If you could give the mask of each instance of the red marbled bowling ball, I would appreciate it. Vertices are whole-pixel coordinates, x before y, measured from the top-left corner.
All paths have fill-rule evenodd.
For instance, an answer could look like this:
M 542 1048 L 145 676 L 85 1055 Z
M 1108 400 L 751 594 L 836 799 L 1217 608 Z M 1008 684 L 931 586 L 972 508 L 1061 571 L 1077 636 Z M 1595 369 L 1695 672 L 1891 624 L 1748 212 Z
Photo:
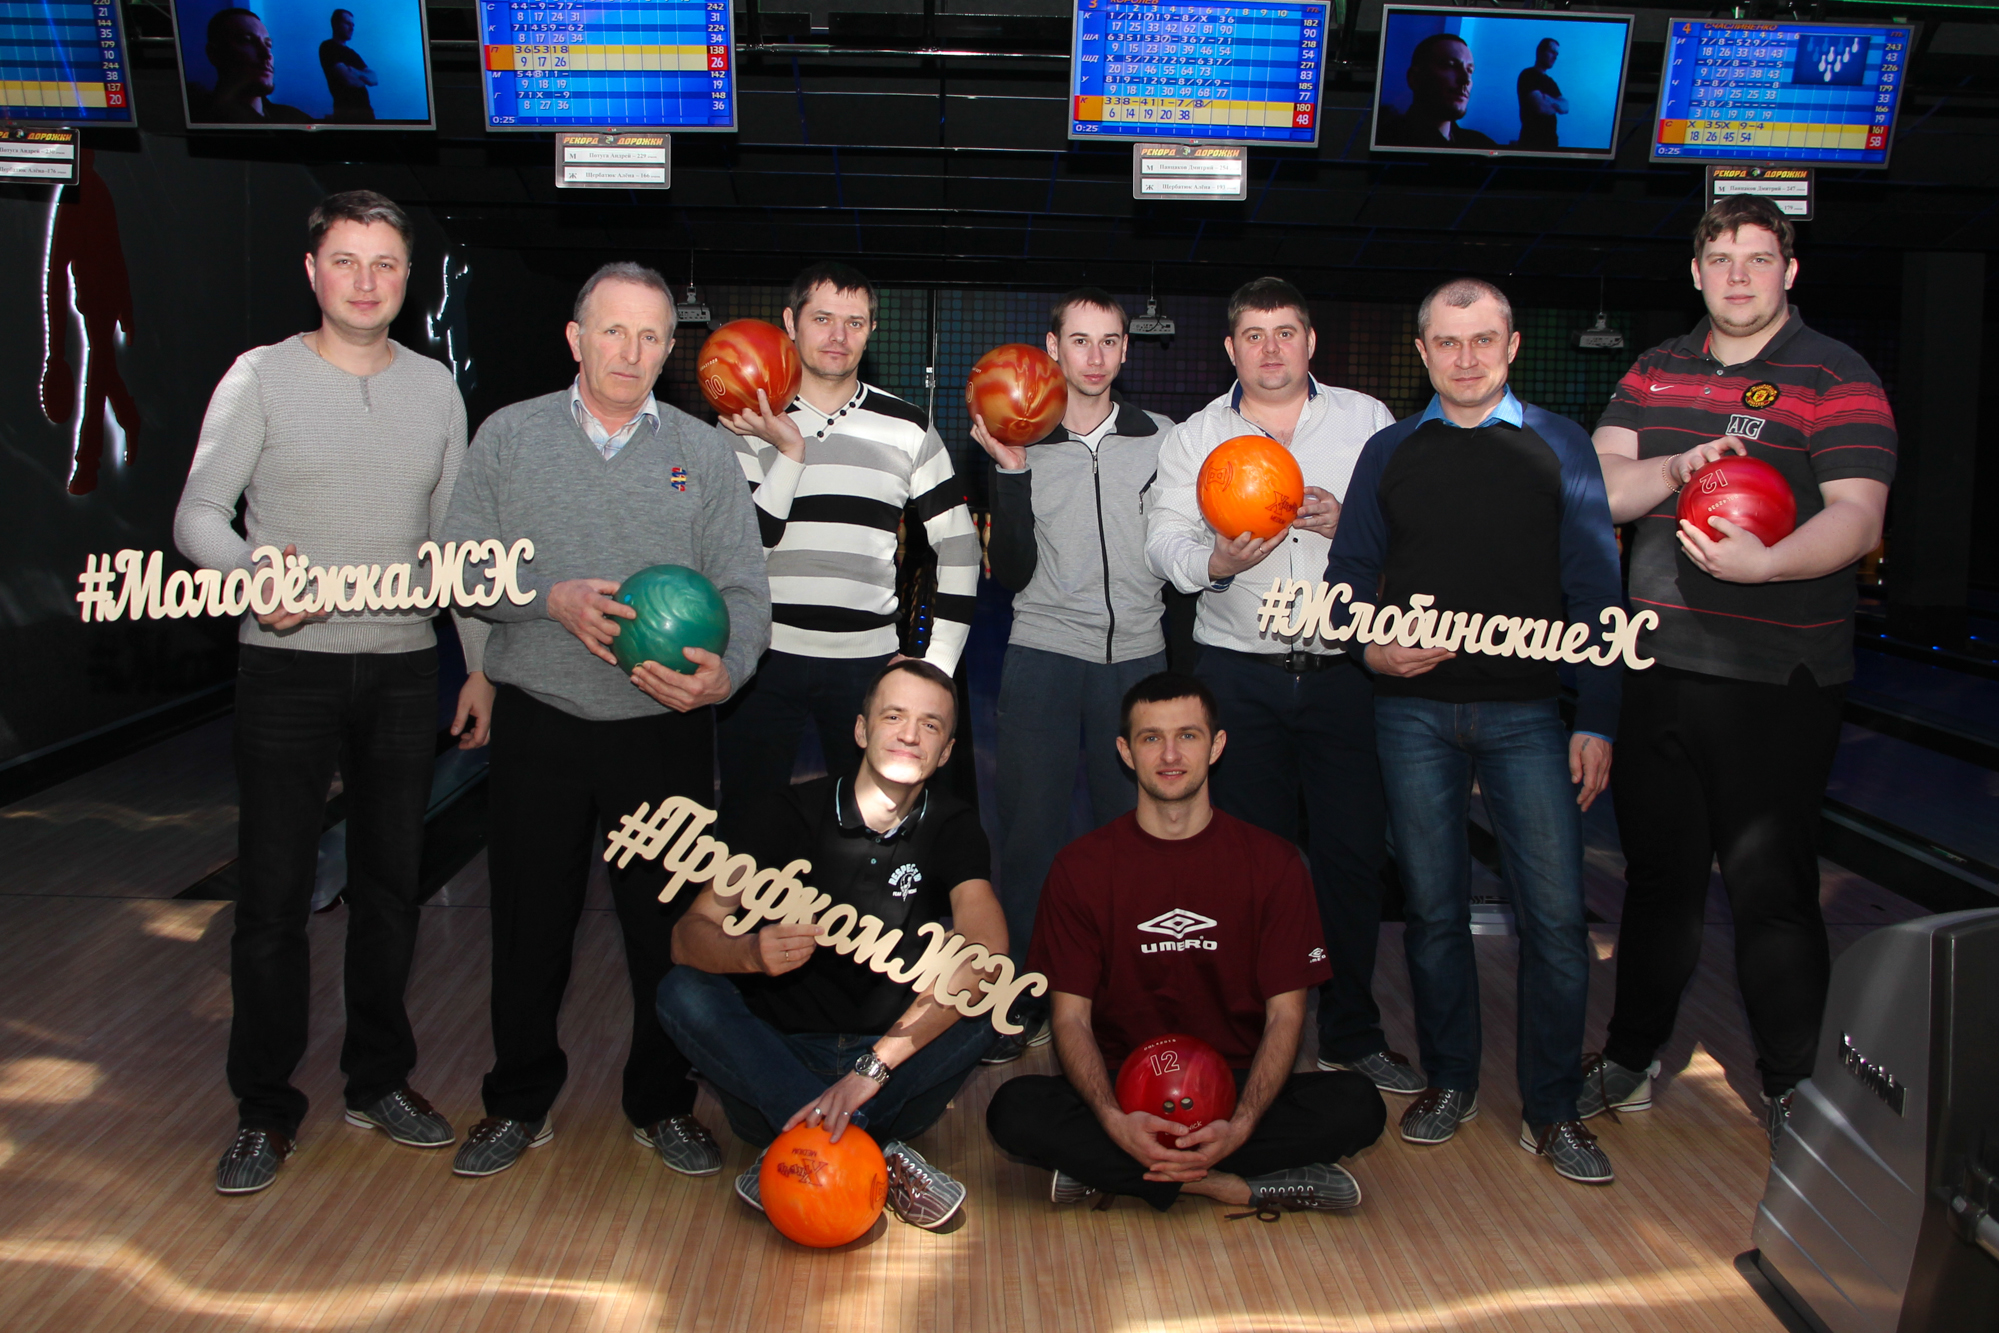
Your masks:
M 1721 541 L 1725 534 L 1707 521 L 1714 517 L 1725 519 L 1752 534 L 1767 547 L 1790 535 L 1796 524 L 1797 501 L 1791 486 L 1774 466 L 1751 457 L 1727 455 L 1695 471 L 1680 492 L 1677 508 L 1677 519 L 1694 523 L 1710 538 Z
M 966 384 L 967 411 L 983 418 L 987 430 L 999 443 L 1012 447 L 1031 445 L 1047 437 L 1061 421 L 1067 405 L 1067 385 L 1059 365 L 1041 349 L 1025 344 L 1006 344 L 989 351 L 974 365 Z
M 1114 1089 L 1120 1108 L 1126 1112 L 1143 1111 L 1184 1126 L 1190 1132 L 1214 1120 L 1225 1119 L 1234 1111 L 1238 1094 L 1233 1076 L 1220 1054 L 1210 1044 L 1189 1035 L 1175 1033 L 1156 1037 L 1135 1048 L 1122 1063 Z M 1177 1135 L 1162 1132 L 1156 1136 L 1165 1147 L 1175 1148 Z
M 774 413 L 788 408 L 799 388 L 802 370 L 795 345 L 782 329 L 758 319 L 740 319 L 725 324 L 713 331 L 704 342 L 697 357 L 697 378 L 703 395 L 717 412 L 727 416 L 758 410 L 757 391 L 763 390 Z

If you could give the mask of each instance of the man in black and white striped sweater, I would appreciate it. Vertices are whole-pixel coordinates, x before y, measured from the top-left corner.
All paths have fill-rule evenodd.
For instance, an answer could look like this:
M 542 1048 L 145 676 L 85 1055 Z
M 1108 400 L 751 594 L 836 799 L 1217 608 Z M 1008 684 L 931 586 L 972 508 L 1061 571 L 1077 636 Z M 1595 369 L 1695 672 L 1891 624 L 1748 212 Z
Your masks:
M 867 684 L 895 656 L 918 656 L 951 674 L 965 645 L 976 594 L 981 549 L 949 452 L 921 409 L 859 379 L 860 361 L 876 324 L 877 294 L 870 279 L 847 265 L 828 262 L 809 266 L 795 279 L 784 316 L 805 372 L 798 397 L 785 412 L 760 411 L 724 418 L 754 497 L 765 550 L 773 605 L 771 647 L 753 679 L 721 713 L 720 751 L 723 800 L 730 804 L 787 787 L 805 726 L 815 724 L 831 775 L 852 777 L 857 765 L 856 721 Z M 897 536 L 905 511 L 921 526 L 937 558 L 936 589 L 926 624 L 904 645 L 898 633 Z

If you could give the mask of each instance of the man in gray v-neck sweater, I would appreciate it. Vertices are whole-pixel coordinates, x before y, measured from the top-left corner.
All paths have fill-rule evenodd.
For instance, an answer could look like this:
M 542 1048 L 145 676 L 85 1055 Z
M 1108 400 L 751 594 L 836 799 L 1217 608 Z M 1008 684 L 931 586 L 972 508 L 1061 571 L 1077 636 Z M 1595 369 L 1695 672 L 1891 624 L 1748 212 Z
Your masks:
M 517 582 L 533 600 L 478 609 L 494 623 L 483 664 L 495 684 L 489 851 L 493 939 L 491 1010 L 495 1059 L 482 1090 L 487 1117 L 471 1130 L 453 1165 L 461 1176 L 494 1175 L 552 1137 L 550 1110 L 567 1077 L 556 1029 L 590 870 L 601 861 L 602 831 L 639 807 L 680 795 L 714 805 L 714 709 L 748 679 L 770 639 L 770 606 L 762 542 L 728 435 L 656 400 L 650 392 L 673 341 L 673 301 L 659 275 L 632 263 L 602 268 L 581 291 L 568 338 L 581 370 L 572 386 L 501 409 L 480 426 L 445 525 L 452 540 L 532 538 L 536 552 Z M 720 1170 L 720 1150 L 692 1112 L 696 1095 L 689 1064 L 658 1024 L 653 998 L 671 963 L 671 932 L 693 893 L 664 906 L 657 899 L 665 875 L 655 861 L 608 868 L 632 988 L 633 1027 L 621 1098 L 635 1135 L 675 1171 L 700 1176 Z M 620 580 L 658 563 L 691 567 L 714 583 L 729 610 L 729 641 L 719 657 L 694 648 L 690 675 L 649 662 L 628 675 L 610 654 L 618 623 L 633 612 L 612 599 Z

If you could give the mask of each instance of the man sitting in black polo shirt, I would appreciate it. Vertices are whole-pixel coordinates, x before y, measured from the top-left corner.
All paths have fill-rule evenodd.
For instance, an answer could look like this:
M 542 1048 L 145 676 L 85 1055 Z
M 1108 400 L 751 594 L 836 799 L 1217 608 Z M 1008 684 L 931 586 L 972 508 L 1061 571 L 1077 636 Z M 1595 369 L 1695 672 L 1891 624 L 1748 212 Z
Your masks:
M 867 1127 L 880 1144 L 890 1171 L 889 1205 L 903 1220 L 932 1230 L 945 1224 L 963 1203 L 965 1188 L 905 1144 L 935 1122 L 999 1033 L 983 1018 L 961 1020 L 957 1012 L 817 943 L 817 926 L 776 923 L 744 936 L 726 934 L 722 924 L 733 910 L 708 886 L 673 931 L 673 969 L 659 987 L 659 1021 L 714 1086 L 735 1133 L 760 1147 L 799 1123 L 823 1124 L 836 1141 L 850 1124 Z M 867 691 L 854 733 L 863 753 L 857 777 L 801 783 L 744 811 L 733 811 L 723 840 L 769 869 L 808 859 L 810 885 L 903 934 L 891 956 L 909 966 L 924 950 L 920 926 L 941 921 L 997 956 L 1008 949 L 1004 916 L 990 882 L 989 845 L 972 807 L 926 785 L 952 749 L 956 696 L 950 678 L 924 661 L 904 659 L 886 666 Z M 735 1182 L 738 1195 L 760 1209 L 756 1164 Z

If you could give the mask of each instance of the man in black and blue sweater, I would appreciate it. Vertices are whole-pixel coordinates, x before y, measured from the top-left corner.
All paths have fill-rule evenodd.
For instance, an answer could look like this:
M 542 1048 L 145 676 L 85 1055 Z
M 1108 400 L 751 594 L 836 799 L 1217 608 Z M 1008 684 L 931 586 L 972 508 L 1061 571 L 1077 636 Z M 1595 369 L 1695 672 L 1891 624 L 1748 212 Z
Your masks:
M 1574 734 L 1561 719 L 1556 653 L 1500 656 L 1487 641 L 1512 644 L 1523 635 L 1481 636 L 1480 651 L 1370 643 L 1364 660 L 1376 683 L 1376 729 L 1394 847 L 1407 895 L 1404 937 L 1428 1090 L 1403 1114 L 1400 1133 L 1410 1143 L 1441 1144 L 1476 1113 L 1481 1040 L 1476 964 L 1469 925 L 1469 864 L 1464 827 L 1474 771 L 1498 840 L 1519 928 L 1517 1077 L 1523 1105 L 1521 1146 L 1548 1158 L 1563 1177 L 1592 1184 L 1613 1180 L 1612 1165 L 1576 1115 L 1589 974 L 1582 887 L 1581 815 L 1606 785 L 1619 695 L 1618 667 L 1580 666 Z M 1466 278 L 1434 290 L 1418 310 L 1418 346 L 1437 393 L 1426 410 L 1371 437 L 1356 467 L 1325 576 L 1385 610 L 1427 593 L 1439 611 L 1597 627 L 1603 608 L 1621 605 L 1619 564 L 1601 472 L 1588 434 L 1568 419 L 1520 403 L 1506 383 L 1520 341 L 1506 296 L 1488 283 Z

